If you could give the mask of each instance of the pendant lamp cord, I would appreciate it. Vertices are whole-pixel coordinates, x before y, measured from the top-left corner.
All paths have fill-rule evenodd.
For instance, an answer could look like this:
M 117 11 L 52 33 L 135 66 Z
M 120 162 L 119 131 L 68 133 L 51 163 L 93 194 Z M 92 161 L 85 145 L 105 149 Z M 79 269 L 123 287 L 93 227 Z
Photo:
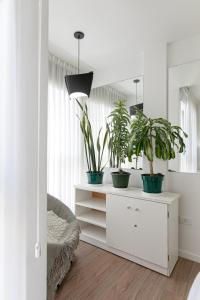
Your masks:
M 137 104 L 137 81 L 136 83 L 136 106 Z
M 80 59 L 80 39 L 78 39 L 78 75 L 79 73 Z

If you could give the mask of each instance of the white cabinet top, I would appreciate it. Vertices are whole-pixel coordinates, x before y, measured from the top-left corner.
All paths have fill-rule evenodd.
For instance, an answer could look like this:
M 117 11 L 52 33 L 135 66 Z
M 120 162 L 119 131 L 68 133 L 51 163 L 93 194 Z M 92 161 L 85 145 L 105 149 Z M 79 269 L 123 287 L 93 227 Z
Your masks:
M 95 185 L 89 184 L 80 184 L 75 186 L 76 189 L 84 190 L 93 192 L 97 192 L 107 194 L 119 195 L 127 197 L 135 198 L 145 200 L 157 202 L 167 204 L 171 204 L 172 202 L 180 197 L 180 194 L 176 193 L 163 192 L 158 194 L 149 193 L 145 193 L 142 189 L 133 187 L 130 187 L 122 189 L 118 188 L 114 188 L 111 184 L 103 185 L 105 184 L 99 184 Z

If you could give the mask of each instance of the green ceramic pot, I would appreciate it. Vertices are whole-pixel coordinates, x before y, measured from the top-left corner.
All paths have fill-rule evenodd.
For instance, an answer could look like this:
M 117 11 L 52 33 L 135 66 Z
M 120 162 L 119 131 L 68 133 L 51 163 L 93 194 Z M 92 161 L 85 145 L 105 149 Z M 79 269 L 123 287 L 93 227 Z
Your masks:
M 161 193 L 162 191 L 162 184 L 164 177 L 164 175 L 160 174 L 156 174 L 152 176 L 149 175 L 151 174 L 144 174 L 140 175 L 142 176 L 144 192 L 151 193 Z
M 103 178 L 103 174 L 105 173 L 101 172 L 97 172 L 89 171 L 87 173 L 88 183 L 91 184 L 102 184 Z
M 112 177 L 113 185 L 115 188 L 127 188 L 128 186 L 129 181 L 130 173 L 126 172 L 113 172 L 111 173 Z

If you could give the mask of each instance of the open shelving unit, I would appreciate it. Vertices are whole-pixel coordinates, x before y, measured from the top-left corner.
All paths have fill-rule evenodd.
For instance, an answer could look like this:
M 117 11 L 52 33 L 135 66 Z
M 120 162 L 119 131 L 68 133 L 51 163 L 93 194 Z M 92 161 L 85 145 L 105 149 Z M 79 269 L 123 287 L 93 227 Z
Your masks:
M 81 239 L 87 242 L 90 238 L 97 241 L 97 242 L 106 243 L 106 194 L 102 193 L 85 190 L 80 189 L 76 189 L 75 204 L 75 211 L 76 217 L 79 221 L 81 229 Z
M 93 209 L 104 212 L 106 212 L 106 202 L 104 201 L 100 201 L 100 199 L 98 198 L 91 198 L 93 199 L 89 199 L 82 201 L 76 202 L 76 205 L 79 206 L 85 207 Z
M 86 222 L 93 225 L 98 226 L 102 228 L 106 228 L 106 218 L 105 214 L 96 210 L 93 210 L 91 209 L 86 212 L 79 215 L 77 215 L 77 219 L 81 221 Z
M 85 237 L 95 239 L 100 242 L 102 243 L 106 243 L 106 230 L 100 227 L 92 225 L 88 223 L 83 223 L 81 224 L 81 228 L 82 234 L 81 232 L 82 237 Z

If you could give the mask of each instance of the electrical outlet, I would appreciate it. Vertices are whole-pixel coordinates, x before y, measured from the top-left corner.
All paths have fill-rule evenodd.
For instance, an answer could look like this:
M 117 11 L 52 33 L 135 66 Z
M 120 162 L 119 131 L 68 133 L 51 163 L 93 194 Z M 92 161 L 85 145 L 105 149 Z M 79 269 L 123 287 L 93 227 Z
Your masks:
M 186 225 L 192 225 L 192 219 L 185 217 L 180 216 L 179 219 L 179 224 Z

